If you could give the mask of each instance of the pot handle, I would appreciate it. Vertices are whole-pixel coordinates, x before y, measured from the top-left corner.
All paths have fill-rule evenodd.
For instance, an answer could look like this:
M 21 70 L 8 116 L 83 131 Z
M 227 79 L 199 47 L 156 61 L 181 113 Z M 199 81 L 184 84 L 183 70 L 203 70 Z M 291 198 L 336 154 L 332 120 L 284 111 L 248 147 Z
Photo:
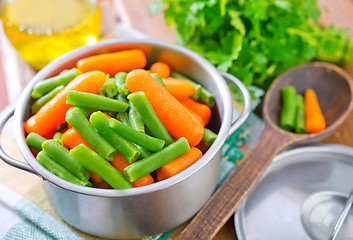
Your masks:
M 29 164 L 21 162 L 12 158 L 5 153 L 3 149 L 0 140 L 0 158 L 5 162 L 10 165 L 15 167 L 37 175 L 37 173 L 33 170 Z M 14 104 L 5 108 L 1 114 L 0 115 L 0 138 L 3 131 L 5 125 L 9 119 L 10 118 L 14 115 L 15 107 L 15 105 Z
M 228 137 L 232 134 L 245 122 L 249 115 L 251 111 L 251 98 L 250 94 L 248 90 L 242 82 L 232 75 L 224 72 L 220 72 L 220 73 L 224 79 L 233 83 L 236 85 L 242 94 L 244 99 L 244 108 L 242 112 L 238 118 L 234 120 L 233 121 L 230 129 L 228 135 Z

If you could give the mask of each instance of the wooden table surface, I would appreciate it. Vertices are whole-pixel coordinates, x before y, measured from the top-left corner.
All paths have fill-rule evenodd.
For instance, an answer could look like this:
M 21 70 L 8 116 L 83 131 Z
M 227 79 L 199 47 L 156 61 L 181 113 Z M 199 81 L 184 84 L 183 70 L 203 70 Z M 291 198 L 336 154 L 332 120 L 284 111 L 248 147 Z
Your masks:
M 108 34 L 113 29 L 115 22 L 120 21 L 134 28 L 139 31 L 154 38 L 171 42 L 174 42 L 174 33 L 172 28 L 165 26 L 162 14 L 151 18 L 148 14 L 147 10 L 147 6 L 150 1 L 142 0 L 132 0 L 128 1 L 118 0 L 114 1 L 106 0 L 101 0 L 101 4 L 103 9 L 104 14 L 102 30 L 103 34 Z M 0 111 L 11 102 L 14 102 L 25 86 L 28 83 L 35 73 L 17 54 L 8 41 L 3 31 L 2 27 L 0 27 Z M 332 24 L 341 27 L 346 27 L 350 29 L 350 34 L 353 35 L 353 0 L 318 0 L 323 12 L 320 23 L 325 26 Z M 326 143 L 334 143 L 341 144 L 353 147 L 353 113 L 350 113 L 348 119 L 331 135 L 322 141 Z M 233 217 L 231 218 L 218 234 L 215 239 L 237 239 L 234 227 Z M 344 68 L 353 79 L 353 66 L 348 66 Z

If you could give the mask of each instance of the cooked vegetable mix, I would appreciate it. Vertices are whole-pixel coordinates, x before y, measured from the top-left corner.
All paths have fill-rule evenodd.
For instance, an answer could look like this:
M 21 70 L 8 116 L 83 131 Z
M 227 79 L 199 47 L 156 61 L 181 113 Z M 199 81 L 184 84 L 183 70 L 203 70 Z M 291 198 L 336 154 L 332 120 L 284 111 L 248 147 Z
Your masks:
M 33 115 L 23 124 L 27 134 L 26 141 L 28 146 L 38 151 L 37 160 L 50 172 L 70 182 L 89 187 L 120 189 L 145 186 L 178 174 L 196 162 L 204 154 L 196 146 L 202 141 L 201 147 L 204 152 L 213 142 L 218 135 L 206 128 L 211 116 L 211 107 L 214 103 L 214 97 L 199 84 L 177 73 L 178 78 L 170 78 L 171 70 L 166 63 L 158 62 L 145 71 L 146 57 L 141 50 L 135 49 L 117 52 L 101 54 L 79 60 L 74 69 L 62 71 L 58 76 L 43 81 L 33 89 L 33 97 L 41 95 L 32 105 Z

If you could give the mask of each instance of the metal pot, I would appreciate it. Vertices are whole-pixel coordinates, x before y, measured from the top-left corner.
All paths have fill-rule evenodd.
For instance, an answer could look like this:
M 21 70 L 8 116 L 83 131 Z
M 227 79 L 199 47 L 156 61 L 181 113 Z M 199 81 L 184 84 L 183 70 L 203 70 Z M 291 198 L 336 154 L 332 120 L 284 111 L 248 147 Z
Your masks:
M 207 201 L 215 189 L 220 165 L 220 149 L 229 134 L 233 133 L 246 119 L 250 112 L 251 99 L 247 90 L 241 82 L 229 74 L 220 73 L 207 61 L 195 53 L 180 46 L 156 40 L 114 40 L 101 41 L 97 45 L 81 47 L 58 58 L 41 70 L 28 85 L 23 92 L 15 108 L 10 106 L 0 114 L 0 132 L 9 118 L 14 114 L 14 121 L 13 125 L 17 142 L 21 152 L 28 164 L 20 162 L 6 155 L 0 146 L 0 157 L 9 164 L 37 175 L 43 178 L 48 193 L 54 207 L 61 217 L 72 226 L 82 231 L 96 236 L 108 238 L 139 238 L 167 231 L 176 227 L 191 218 Z M 39 164 L 31 152 L 25 141 L 25 134 L 22 123 L 30 116 L 30 93 L 35 83 L 39 81 L 58 74 L 61 70 L 74 67 L 78 59 L 104 52 L 110 52 L 134 48 L 142 49 L 146 53 L 148 61 L 147 68 L 155 61 L 163 61 L 169 64 L 173 70 L 177 70 L 197 81 L 214 94 L 216 105 L 212 110 L 211 128 L 218 132 L 217 139 L 200 160 L 184 171 L 173 177 L 151 185 L 138 188 L 123 190 L 109 190 L 84 187 L 70 183 L 52 174 Z M 232 98 L 224 78 L 233 82 L 239 89 L 244 98 L 245 106 L 239 118 L 232 123 Z

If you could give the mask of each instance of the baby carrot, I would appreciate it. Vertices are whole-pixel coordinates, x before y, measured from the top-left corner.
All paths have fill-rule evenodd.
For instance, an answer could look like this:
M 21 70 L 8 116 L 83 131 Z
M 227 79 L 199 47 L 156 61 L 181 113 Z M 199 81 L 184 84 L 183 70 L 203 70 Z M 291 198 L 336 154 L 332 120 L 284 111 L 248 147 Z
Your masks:
M 93 172 L 90 172 L 90 176 L 93 181 L 97 184 L 97 183 L 101 183 L 104 182 L 103 178 L 102 178 Z
M 130 91 L 135 93 L 143 90 L 146 96 L 159 118 L 170 134 L 177 138 L 185 137 L 191 146 L 196 146 L 201 140 L 203 135 L 204 129 L 201 123 L 176 99 L 146 71 L 141 69 L 136 69 L 129 73 L 126 79 L 126 83 Z
M 39 111 L 40 108 L 46 103 L 52 99 L 55 95 L 61 91 L 64 87 L 65 86 L 61 85 L 52 90 L 48 93 L 43 96 L 34 102 L 32 106 L 31 107 L 31 113 L 34 114 Z
M 126 50 L 112 53 L 108 53 L 96 55 L 81 59 L 77 63 L 76 68 L 82 72 L 87 72 L 95 70 L 101 71 L 109 74 L 113 75 L 119 72 L 124 72 L 134 70 L 132 69 L 144 68 L 146 64 L 146 57 L 143 51 L 136 49 L 131 50 Z
M 326 124 L 325 119 L 320 108 L 320 106 L 315 92 L 311 89 L 307 89 L 304 96 L 305 121 L 305 127 L 307 132 L 310 133 L 316 133 L 321 131 L 325 129 L 326 128 Z
M 94 150 L 87 142 L 78 132 L 76 129 L 72 128 L 70 128 L 62 134 L 61 138 L 61 142 L 63 143 L 65 147 L 69 149 L 73 149 L 74 148 L 80 144 L 84 144 L 85 145 L 91 149 Z
M 193 81 L 189 78 L 182 74 L 177 72 L 172 72 L 171 75 L 172 78 L 181 79 L 182 79 L 188 82 L 194 86 L 195 88 L 195 93 L 191 96 L 194 100 L 198 100 L 200 98 L 202 90 L 203 87 L 199 84 Z
M 162 80 L 167 89 L 169 93 L 177 99 L 179 100 L 181 99 L 185 99 L 191 96 L 195 91 L 195 87 L 191 84 L 184 80 L 180 79 L 170 79 L 164 78 Z
M 169 65 L 163 62 L 155 62 L 155 63 L 151 65 L 150 69 L 151 73 L 156 73 L 162 78 L 168 78 L 170 75 L 170 69 Z
M 199 159 L 202 157 L 202 153 L 199 149 L 195 147 L 191 147 L 190 149 L 191 150 L 186 153 L 178 157 L 172 161 L 168 163 L 167 163 L 160 168 L 159 169 L 159 174 L 161 174 L 165 178 L 163 179 L 168 178 L 173 176 L 181 172 L 186 169 L 193 164 Z
M 111 163 L 116 169 L 125 175 L 124 170 L 124 168 L 130 165 L 130 164 L 122 154 L 118 153 Z M 135 181 L 131 182 L 132 186 L 135 187 L 139 187 L 148 185 L 154 183 L 153 177 L 149 174 L 147 174 L 147 175 Z
M 66 104 L 67 94 L 68 90 L 74 90 L 84 92 L 94 93 L 98 93 L 100 89 L 103 85 L 106 79 L 105 73 L 98 71 L 92 71 L 78 76 L 73 80 L 62 90 L 54 97 L 41 108 L 37 113 L 29 118 L 24 124 L 25 131 L 28 133 L 35 132 L 42 136 L 44 136 L 55 130 L 55 128 L 65 122 L 65 117 L 68 110 L 72 105 Z
M 191 98 L 187 98 L 179 101 L 187 108 L 191 110 L 201 117 L 203 120 L 205 124 L 205 126 L 207 125 L 210 119 L 211 115 L 211 111 L 210 107 L 205 104 L 200 103 L 196 101 Z

